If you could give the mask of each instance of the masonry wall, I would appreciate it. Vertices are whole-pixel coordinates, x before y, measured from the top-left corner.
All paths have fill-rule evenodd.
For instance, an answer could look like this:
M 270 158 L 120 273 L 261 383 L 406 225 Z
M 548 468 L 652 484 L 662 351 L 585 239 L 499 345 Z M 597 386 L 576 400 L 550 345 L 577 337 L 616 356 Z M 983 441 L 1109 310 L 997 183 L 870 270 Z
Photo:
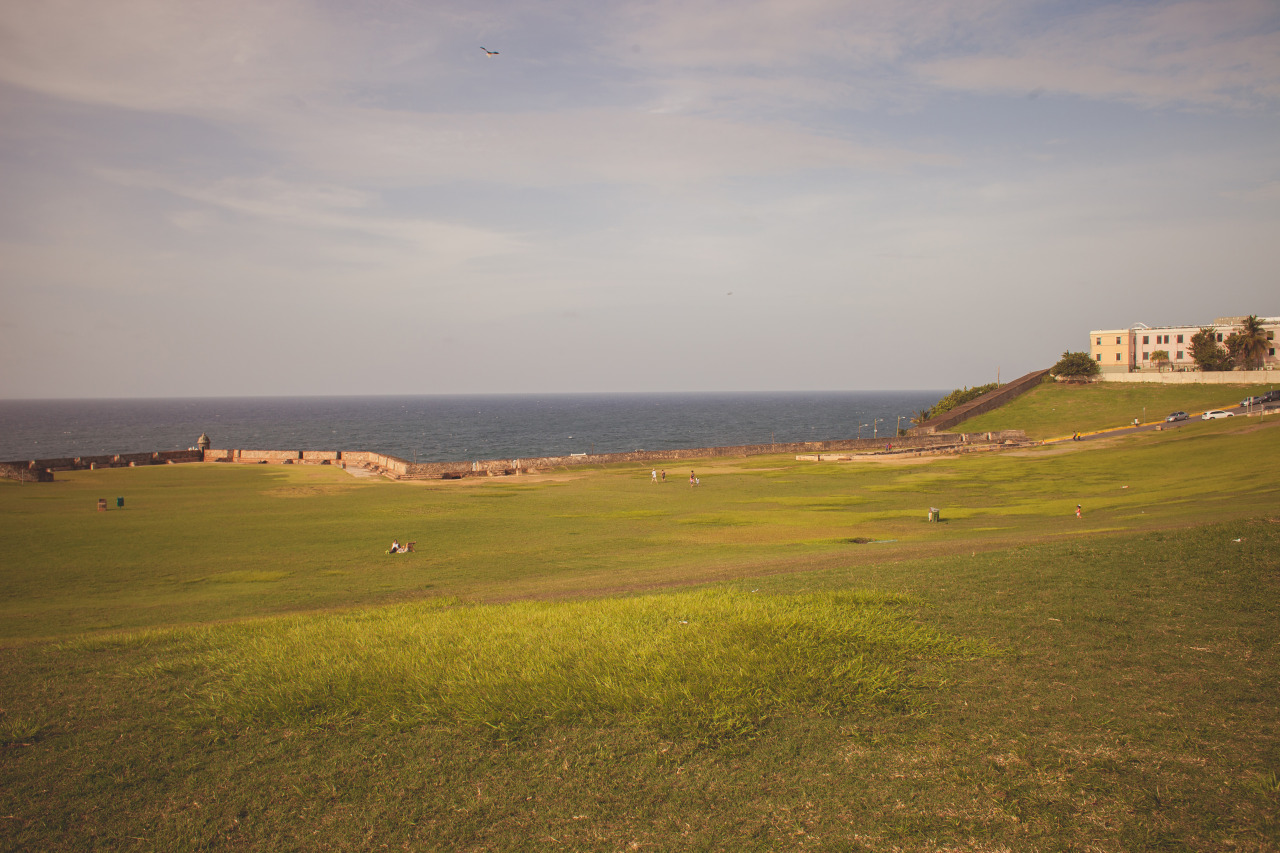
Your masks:
M 1195 370 L 1162 372 L 1106 373 L 1100 377 L 1101 381 L 1110 382 L 1178 384 L 1280 384 L 1280 369 L 1272 370 L 1206 372 Z
M 681 449 L 662 451 L 649 451 L 458 462 L 413 463 L 379 454 L 362 454 L 375 469 L 383 469 L 387 475 L 397 479 L 428 479 L 515 475 L 562 468 L 626 463 L 659 465 L 663 463 L 692 462 L 702 459 L 778 454 L 855 452 L 877 451 L 890 444 L 896 449 L 924 449 L 984 442 L 1025 441 L 1025 433 L 1019 429 L 1001 432 L 966 435 L 941 433 L 879 439 L 858 439 Z M 343 464 L 355 462 L 356 454 L 342 452 Z
M 49 481 L 56 471 L 192 462 L 243 464 L 321 464 L 362 467 L 395 479 L 432 479 L 512 475 L 580 466 L 626 463 L 654 465 L 696 461 L 702 459 L 777 454 L 860 452 L 878 451 L 891 443 L 895 450 L 926 449 L 1026 441 L 1021 429 L 1001 432 L 974 434 L 924 433 L 901 437 L 877 439 L 856 439 L 751 445 L 510 459 L 415 463 L 385 454 L 366 451 L 327 451 L 216 449 L 66 458 L 0 463 L 0 476 L 27 481 Z
M 1037 386 L 1048 373 L 1049 368 L 1029 373 L 982 396 L 952 409 L 913 428 L 910 433 L 929 433 L 947 429 L 967 419 L 997 408 Z
M 35 482 L 51 482 L 55 472 L 165 464 L 200 462 L 204 458 L 200 450 L 171 451 L 55 458 L 6 462 L 0 463 L 0 477 Z

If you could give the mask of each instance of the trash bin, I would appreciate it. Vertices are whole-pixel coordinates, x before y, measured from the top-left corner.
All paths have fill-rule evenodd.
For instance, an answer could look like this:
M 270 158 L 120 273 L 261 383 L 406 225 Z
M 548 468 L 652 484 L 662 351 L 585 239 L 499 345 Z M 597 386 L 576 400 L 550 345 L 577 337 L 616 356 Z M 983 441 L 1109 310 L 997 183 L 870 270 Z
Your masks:
M 117 508 L 123 508 L 124 504 L 124 497 L 117 497 L 116 504 Z
M 98 511 L 106 511 L 107 507 L 107 502 L 105 498 L 100 498 L 97 502 L 97 507 Z
M 940 521 L 940 512 L 939 508 L 931 507 L 929 511 L 928 517 L 928 521 L 932 522 L 936 522 Z

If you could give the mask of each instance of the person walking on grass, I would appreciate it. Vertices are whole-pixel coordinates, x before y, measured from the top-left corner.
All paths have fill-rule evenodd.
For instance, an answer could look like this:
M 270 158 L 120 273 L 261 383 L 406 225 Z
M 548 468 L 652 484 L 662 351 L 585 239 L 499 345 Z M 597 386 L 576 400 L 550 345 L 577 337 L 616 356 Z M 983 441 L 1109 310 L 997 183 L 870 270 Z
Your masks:
M 664 468 L 660 473 L 661 482 L 665 484 L 666 477 L 666 473 Z
M 651 483 L 658 483 L 658 473 L 656 469 L 651 470 Z
M 1075 514 L 1078 519 L 1082 519 L 1082 506 L 1079 504 L 1077 504 Z
M 695 472 L 691 470 L 689 479 L 689 483 L 692 489 L 696 482 Z

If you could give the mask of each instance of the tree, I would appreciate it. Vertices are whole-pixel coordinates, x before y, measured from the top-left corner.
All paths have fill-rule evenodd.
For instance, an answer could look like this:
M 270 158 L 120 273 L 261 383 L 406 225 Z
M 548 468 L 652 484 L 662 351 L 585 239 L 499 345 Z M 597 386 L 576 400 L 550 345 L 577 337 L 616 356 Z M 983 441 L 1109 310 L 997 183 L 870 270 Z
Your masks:
M 926 421 L 931 417 L 931 413 L 930 409 L 926 407 L 919 410 L 912 415 L 912 420 L 914 425 L 918 426 Z
M 1209 328 L 1203 328 L 1190 338 L 1191 356 L 1201 371 L 1222 371 L 1231 369 L 1231 357 L 1227 350 L 1217 342 L 1215 329 Z
M 1059 361 L 1050 371 L 1052 376 L 1078 377 L 1087 377 L 1096 375 L 1101 372 L 1099 365 L 1089 353 L 1065 351 Z
M 1231 359 L 1239 369 L 1255 369 L 1261 366 L 1268 349 L 1268 341 L 1266 331 L 1258 317 L 1250 314 L 1243 323 L 1240 329 L 1232 333 L 1226 340 L 1227 350 Z
M 1161 372 L 1170 363 L 1169 353 L 1164 350 L 1156 350 L 1151 353 L 1150 360 L 1157 368 Z

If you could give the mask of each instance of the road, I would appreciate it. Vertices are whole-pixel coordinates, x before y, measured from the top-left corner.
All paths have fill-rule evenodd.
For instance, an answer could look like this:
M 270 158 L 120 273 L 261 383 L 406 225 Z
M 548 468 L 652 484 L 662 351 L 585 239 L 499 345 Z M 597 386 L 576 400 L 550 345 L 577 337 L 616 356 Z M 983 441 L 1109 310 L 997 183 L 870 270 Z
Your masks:
M 1175 429 L 1201 420 L 1201 413 L 1189 413 L 1188 419 L 1179 421 L 1160 421 L 1096 431 L 1080 435 L 1079 441 L 1087 441 L 1099 438 L 1145 431 Z M 1272 403 L 1261 407 L 1253 406 L 1252 412 L 1257 413 L 1261 409 L 1268 415 L 1280 416 L 1280 404 Z M 1234 416 L 1249 414 L 1243 406 L 1223 407 L 1222 410 L 1229 412 Z M 1045 440 L 1044 444 L 1051 444 L 1074 440 L 1070 436 Z

